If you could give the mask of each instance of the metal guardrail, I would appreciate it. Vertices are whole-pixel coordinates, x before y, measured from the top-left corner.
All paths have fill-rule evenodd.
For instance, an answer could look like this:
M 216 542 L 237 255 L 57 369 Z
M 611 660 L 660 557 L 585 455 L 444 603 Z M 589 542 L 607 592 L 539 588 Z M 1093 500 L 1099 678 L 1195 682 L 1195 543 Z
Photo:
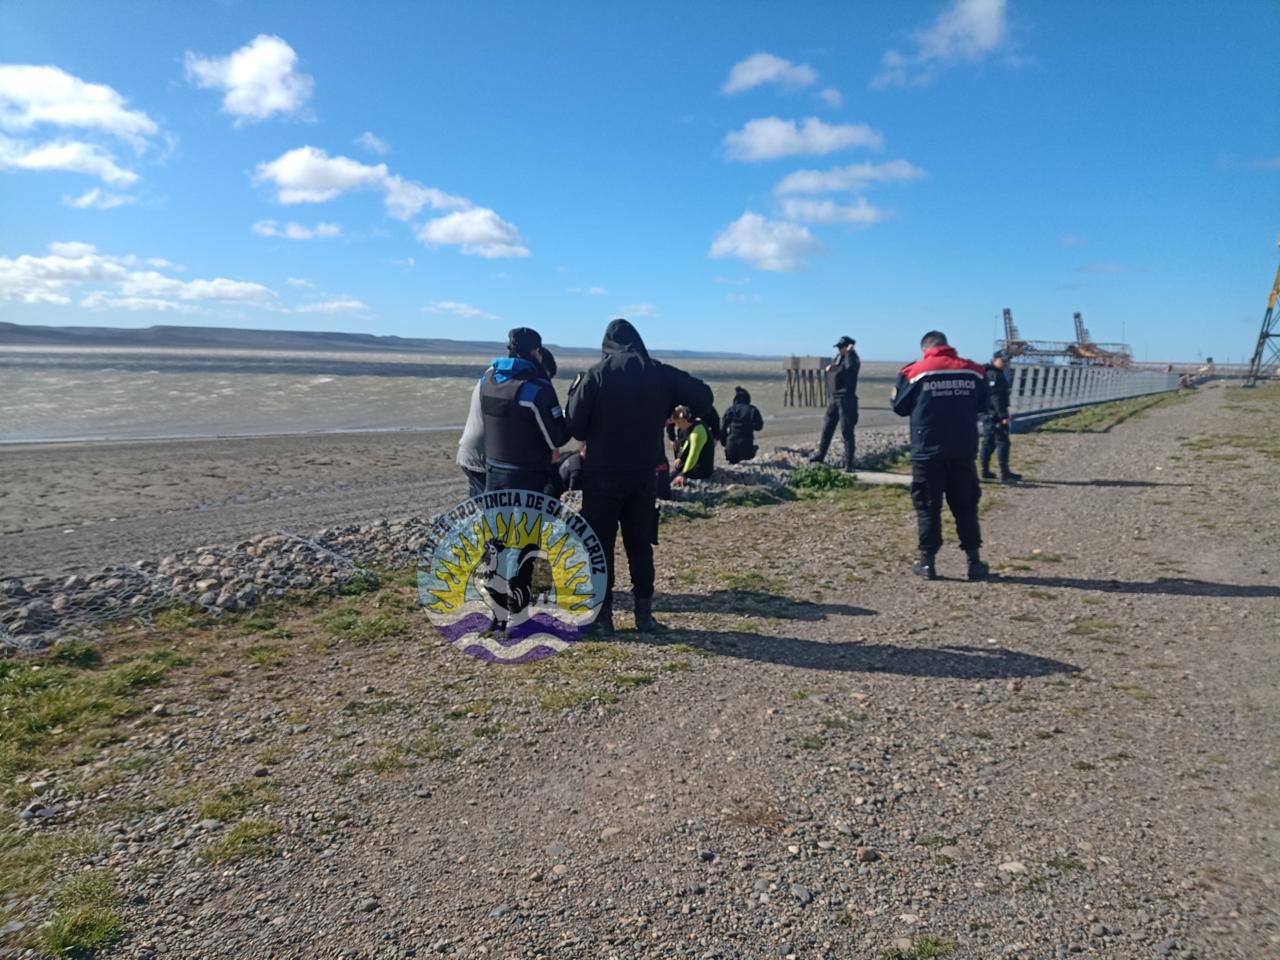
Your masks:
M 1098 366 L 1016 365 L 1011 366 L 1012 376 L 1010 409 L 1012 420 L 1026 423 L 1089 405 L 1177 390 L 1180 378 L 1178 374 L 1164 371 L 1138 371 Z

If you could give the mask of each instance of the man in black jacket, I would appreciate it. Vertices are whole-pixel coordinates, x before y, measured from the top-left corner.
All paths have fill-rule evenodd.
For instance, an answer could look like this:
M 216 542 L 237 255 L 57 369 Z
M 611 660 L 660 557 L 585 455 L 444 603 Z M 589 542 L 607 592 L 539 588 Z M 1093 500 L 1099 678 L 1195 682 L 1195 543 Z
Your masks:
M 626 319 L 615 319 L 607 327 L 602 344 L 603 359 L 575 379 L 567 399 L 567 419 L 572 436 L 586 442 L 582 473 L 583 515 L 603 545 L 608 564 L 608 589 L 595 624 L 595 632 L 606 637 L 613 634 L 614 549 L 620 525 L 633 585 L 637 629 L 650 632 L 658 626 L 652 615 L 654 571 L 652 542 L 655 511 L 655 465 L 664 462 L 663 427 L 673 408 L 683 403 L 697 415 L 710 415 L 714 394 L 705 383 L 672 366 L 651 359 L 637 330 Z
M 554 388 L 544 372 L 541 337 L 536 330 L 522 327 L 510 330 L 508 340 L 508 357 L 495 359 L 480 383 L 480 405 L 483 422 L 487 490 L 516 488 L 542 492 L 547 483 L 554 457 L 569 438 L 568 428 Z
M 992 454 L 996 454 L 1000 472 L 999 479 L 1004 482 L 1019 481 L 1023 477 L 1010 469 L 1010 386 L 1007 370 L 1010 356 L 1001 349 L 995 353 L 992 360 L 986 367 L 986 377 L 990 398 L 990 406 L 983 419 L 983 437 L 980 456 L 983 479 L 997 479 L 990 469 Z
M 847 335 L 842 337 L 836 342 L 837 356 L 824 368 L 829 396 L 829 401 L 818 449 L 811 462 L 820 463 L 824 461 L 838 423 L 845 446 L 843 466 L 846 471 L 853 471 L 855 449 L 854 430 L 858 417 L 857 384 L 860 368 L 860 359 L 854 348 L 855 340 Z
M 754 441 L 755 432 L 763 429 L 763 421 L 760 411 L 751 402 L 751 396 L 745 388 L 739 386 L 735 388 L 733 404 L 725 413 L 721 422 L 721 435 L 725 448 L 726 459 L 731 465 L 754 458 L 758 452 L 758 448 Z
M 930 330 L 921 341 L 922 359 L 901 369 L 891 403 L 896 414 L 910 417 L 911 463 L 912 468 L 911 497 L 917 513 L 919 556 L 911 570 L 925 579 L 937 579 L 934 558 L 942 543 L 941 509 L 944 498 L 954 517 L 960 545 L 968 557 L 967 578 L 980 581 L 988 575 L 988 567 L 980 558 L 981 535 L 977 509 L 981 492 L 975 464 L 977 449 L 977 420 L 989 407 L 985 367 L 957 355 L 942 332 Z

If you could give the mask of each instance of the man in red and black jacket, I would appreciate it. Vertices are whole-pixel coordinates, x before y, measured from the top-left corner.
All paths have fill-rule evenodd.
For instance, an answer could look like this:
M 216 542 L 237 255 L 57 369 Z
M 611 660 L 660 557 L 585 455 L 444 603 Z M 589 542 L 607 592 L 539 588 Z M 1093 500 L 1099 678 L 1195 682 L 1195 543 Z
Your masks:
M 975 462 L 978 449 L 977 419 L 989 409 L 989 398 L 985 367 L 957 355 L 942 332 L 931 331 L 921 339 L 922 359 L 901 369 L 893 395 L 894 413 L 910 417 L 912 477 L 911 495 L 917 514 L 919 556 L 911 570 L 925 579 L 936 579 L 935 556 L 941 545 L 941 508 L 944 497 L 955 519 L 960 545 L 968 557 L 968 579 L 984 580 L 989 567 L 980 559 L 981 536 L 977 510 L 981 493 Z

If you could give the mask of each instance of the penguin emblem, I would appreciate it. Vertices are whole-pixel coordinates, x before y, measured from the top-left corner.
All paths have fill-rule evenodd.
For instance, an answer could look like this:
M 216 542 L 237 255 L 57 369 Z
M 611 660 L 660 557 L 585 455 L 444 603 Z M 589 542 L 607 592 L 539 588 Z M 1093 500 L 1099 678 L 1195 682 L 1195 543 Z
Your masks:
M 496 539 L 488 539 L 485 544 L 482 556 L 472 575 L 476 590 L 492 610 L 491 630 L 505 632 L 509 627 L 524 622 L 528 617 L 528 610 L 535 597 L 531 584 L 535 558 L 547 559 L 547 554 L 536 544 L 530 543 L 521 548 L 508 577 L 504 576 L 503 563 L 508 548 Z

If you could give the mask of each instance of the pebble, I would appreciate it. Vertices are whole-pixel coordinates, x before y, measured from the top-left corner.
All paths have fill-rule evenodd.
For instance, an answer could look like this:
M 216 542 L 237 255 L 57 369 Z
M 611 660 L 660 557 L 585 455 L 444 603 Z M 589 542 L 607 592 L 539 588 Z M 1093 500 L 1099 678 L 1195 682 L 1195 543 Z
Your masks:
M 1027 869 L 1023 863 L 1016 861 L 1009 861 L 999 865 L 998 870 L 1003 873 L 1014 875 L 1027 874 Z
M 500 918 L 505 916 L 510 913 L 512 908 L 507 904 L 503 903 L 493 907 L 489 912 L 489 916 L 495 918 Z
M 813 899 L 811 892 L 805 887 L 799 884 L 792 884 L 790 887 L 790 894 L 803 906 L 808 905 Z

